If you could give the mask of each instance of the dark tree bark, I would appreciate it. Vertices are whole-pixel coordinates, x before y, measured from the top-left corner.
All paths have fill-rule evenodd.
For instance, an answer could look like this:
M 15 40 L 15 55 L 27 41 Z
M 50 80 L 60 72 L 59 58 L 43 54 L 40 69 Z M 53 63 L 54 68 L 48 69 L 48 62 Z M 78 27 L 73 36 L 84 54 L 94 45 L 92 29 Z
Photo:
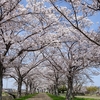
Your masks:
M 2 69 L 0 65 L 0 100 L 2 100 L 2 76 L 3 78 L 2 73 Z
M 30 89 L 30 94 L 32 94 L 32 83 L 31 81 L 29 85 Z
M 36 88 L 34 86 L 33 91 L 33 93 L 36 93 Z
M 0 100 L 2 100 L 2 93 L 3 81 L 2 82 L 3 76 L 3 66 L 0 60 Z
M 68 86 L 66 96 L 66 100 L 73 100 L 73 77 L 69 76 L 68 77 Z
M 18 80 L 18 93 L 17 94 L 18 98 L 21 97 L 21 92 L 22 82 L 23 80 L 21 76 Z
M 39 89 L 37 89 L 38 94 L 39 93 Z
M 59 95 L 58 90 L 58 79 L 57 77 L 56 82 L 54 86 L 54 93 L 57 97 Z
M 29 84 L 27 79 L 26 82 L 24 79 L 23 81 L 24 83 L 26 88 L 25 91 L 25 95 L 29 94 L 28 93 L 28 88 Z
M 26 93 L 25 93 L 27 96 L 28 92 L 28 84 L 24 84 L 26 85 Z
M 54 94 L 54 86 L 52 84 L 50 88 L 50 93 L 53 94 Z
M 48 87 L 48 91 L 50 94 L 50 89 Z

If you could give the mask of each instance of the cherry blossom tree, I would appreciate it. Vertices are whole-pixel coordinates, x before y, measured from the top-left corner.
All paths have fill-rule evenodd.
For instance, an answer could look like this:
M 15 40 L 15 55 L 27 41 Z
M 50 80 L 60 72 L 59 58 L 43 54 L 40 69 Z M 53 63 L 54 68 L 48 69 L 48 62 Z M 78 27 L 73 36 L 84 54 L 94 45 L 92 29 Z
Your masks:
M 62 74 L 59 70 L 58 71 L 52 63 L 51 63 L 50 59 L 49 59 L 45 57 L 46 58 L 48 62 L 45 64 L 44 62 L 43 65 L 47 66 L 44 68 L 44 72 L 42 69 L 42 73 L 41 71 L 43 77 L 47 79 L 45 80 L 50 82 L 51 80 L 51 84 L 48 84 L 49 86 L 52 85 L 53 87 L 52 91 L 54 95 L 55 94 L 57 97 L 59 95 L 58 91 L 58 87 L 60 82 L 61 77 L 62 79 L 63 74 L 63 72 Z M 47 65 L 47 63 L 48 63 L 48 64 Z
M 18 87 L 18 97 L 22 96 L 21 95 L 21 91 L 22 83 L 26 76 L 27 78 L 27 74 L 29 76 L 28 74 L 31 73 L 32 73 L 31 75 L 33 74 L 33 70 L 35 67 L 39 66 L 39 64 L 40 64 L 44 61 L 42 57 L 40 59 L 39 56 L 40 58 L 39 54 L 35 53 L 37 54 L 32 55 L 33 57 L 33 58 L 32 62 L 27 64 L 28 63 L 23 63 L 24 58 L 25 60 L 26 55 L 23 57 L 19 57 L 14 61 L 12 63 L 12 67 L 7 70 L 9 71 L 6 71 L 5 75 L 8 76 L 9 76 L 15 79 L 17 83 Z M 30 77 L 29 82 L 28 82 L 30 85 L 30 91 L 31 93 L 32 79 L 31 77 Z M 28 58 L 27 59 L 28 61 Z
M 89 77 L 88 72 L 87 72 L 89 67 L 92 68 L 94 68 L 95 63 L 96 65 L 98 64 L 92 61 L 96 61 L 91 59 L 94 58 L 94 60 L 96 56 L 93 55 L 93 49 L 96 45 L 92 48 L 91 48 L 93 45 L 90 44 L 92 43 L 87 40 L 83 40 L 85 41 L 81 40 L 84 38 L 81 34 L 79 35 L 75 34 L 77 33 L 76 30 L 75 30 L 68 28 L 71 30 L 66 30 L 66 33 L 64 33 L 65 32 L 63 28 L 63 32 L 62 30 L 63 34 L 64 35 L 58 34 L 57 33 L 56 39 L 58 39 L 60 45 L 58 45 L 48 48 L 44 51 L 44 56 L 47 60 L 48 58 L 49 63 L 55 67 L 55 69 L 59 71 L 59 72 L 63 72 L 63 74 L 65 74 L 67 78 L 67 88 L 68 86 L 66 97 L 67 95 L 66 100 L 71 100 L 71 97 L 72 99 L 74 95 L 72 94 L 74 93 L 73 88 L 74 82 L 76 78 L 77 81 L 77 76 L 81 74 L 85 75 L 88 79 Z M 98 52 L 99 54 L 98 49 L 100 47 L 96 46 L 99 47 L 95 49 L 97 49 L 96 55 Z M 92 60 L 89 60 L 90 59 Z M 85 73 L 86 72 L 88 73 Z
M 41 77 L 37 74 L 37 72 L 35 68 L 29 73 L 28 74 L 24 79 L 23 81 L 25 85 L 26 89 L 26 96 L 29 92 L 31 94 L 36 92 L 36 88 L 38 87 L 39 83 L 39 78 L 37 77 Z
M 14 61 L 18 57 L 25 52 L 31 52 L 39 50 L 43 48 L 49 44 L 51 40 L 49 34 L 50 32 L 55 30 L 54 28 L 57 23 L 58 23 L 57 18 L 54 14 L 51 14 L 52 8 L 45 8 L 44 6 L 44 2 L 42 2 L 36 1 L 38 2 L 27 1 L 27 5 L 25 6 L 21 5 L 20 2 L 22 0 L 3 0 L 5 1 L 0 1 L 0 73 L 0 100 L 2 100 L 2 95 L 1 97 L 2 91 L 2 83 L 3 73 L 6 68 L 10 66 L 10 63 Z M 45 35 L 48 34 L 48 36 Z M 50 39 L 47 39 L 48 38 Z
M 89 78 L 91 81 L 91 77 L 90 79 L 89 74 L 91 73 L 91 70 L 87 68 L 91 67 L 90 68 L 92 67 L 90 66 L 94 66 L 89 63 L 92 63 L 88 61 L 89 55 L 87 53 L 88 49 L 86 46 L 85 49 L 83 44 L 82 46 L 75 41 L 75 42 L 70 41 L 70 42 L 65 43 L 66 47 L 64 47 L 65 49 L 64 48 L 65 53 L 64 54 L 63 49 L 61 49 L 63 50 L 59 49 L 61 53 L 62 57 L 64 66 L 65 66 L 64 70 L 66 74 L 68 84 L 67 82 L 68 89 L 67 90 L 67 95 L 66 99 L 67 98 L 66 100 L 69 100 L 74 97 L 74 93 L 73 89 L 74 85 L 74 81 L 77 80 L 77 77 L 82 74 L 83 75 L 85 75 L 88 80 Z M 66 48 L 66 52 L 65 50 Z
M 74 81 L 73 84 L 73 93 L 74 91 L 73 95 L 77 95 L 81 93 L 85 94 L 86 91 L 82 90 L 87 84 L 88 83 L 93 83 L 93 81 L 91 77 L 92 77 L 91 74 L 93 74 L 87 71 L 85 73 L 83 70 L 83 72 L 76 76 L 73 81 Z M 88 74 L 87 75 L 87 73 L 88 73 Z
M 0 100 L 2 100 L 2 80 L 4 72 L 7 70 L 13 69 L 12 72 L 18 76 L 16 79 L 18 82 L 18 77 L 21 76 L 19 80 L 21 80 L 20 85 L 19 94 L 21 94 L 21 86 L 23 78 L 33 69 L 33 66 L 35 67 L 39 65 L 42 61 L 38 62 L 42 56 L 49 62 L 50 68 L 53 68 L 52 72 L 53 72 L 55 76 L 57 76 L 59 71 L 61 74 L 62 72 L 66 75 L 67 79 L 68 87 L 67 96 L 67 100 L 71 100 L 70 99 L 73 95 L 73 81 L 77 75 L 78 75 L 86 70 L 90 67 L 92 68 L 100 66 L 100 34 L 99 36 L 100 29 L 98 25 L 98 31 L 92 30 L 91 31 L 91 26 L 93 23 L 89 18 L 89 17 L 94 15 L 95 13 L 99 11 L 99 0 L 92 0 L 89 3 L 84 0 L 84 2 L 80 0 L 70 0 L 62 1 L 67 4 L 65 5 L 68 7 L 64 7 L 64 5 L 55 5 L 60 1 L 55 1 L 49 0 L 49 2 L 47 0 L 40 1 L 32 0 L 27 0 L 27 4 L 25 5 L 20 4 L 20 0 L 3 0 L 5 1 L 0 1 L 0 73 Z M 33 65 L 28 65 L 30 66 L 23 65 L 19 58 L 23 55 L 31 52 L 35 52 L 39 53 L 43 52 L 44 54 L 40 56 L 40 58 L 36 59 Z M 46 7 L 46 2 L 51 3 L 50 7 Z M 54 83 L 57 85 L 58 83 L 59 82 Z M 24 72 L 22 71 L 25 70 Z
M 99 29 L 100 25 L 96 25 L 97 27 L 97 31 L 96 29 L 93 29 L 93 30 L 87 26 L 90 26 L 88 22 L 90 21 L 89 19 L 97 13 L 99 13 L 100 7 L 99 9 L 100 5 L 100 1 L 98 0 L 93 0 L 89 1 L 85 0 L 63 0 L 60 2 L 59 0 L 57 1 L 49 0 L 50 2 L 54 7 L 57 13 L 58 12 L 60 15 L 61 13 L 62 18 L 60 19 L 63 24 L 64 20 L 67 26 L 71 26 L 84 36 L 86 38 L 94 44 L 97 44 L 95 45 L 100 46 L 100 42 L 98 41 L 97 41 L 99 39 L 98 35 L 99 35 L 99 31 L 98 30 L 100 30 L 100 29 Z M 67 5 L 63 5 L 64 2 Z M 92 21 L 91 25 L 93 23 Z M 98 38 L 98 39 L 96 40 L 96 38 Z M 58 6 L 56 5 L 59 4 Z
M 6 58 L 8 58 L 9 53 L 8 55 L 9 50 L 15 41 L 16 41 L 16 43 L 19 41 L 20 41 L 20 39 L 18 35 L 16 34 L 20 31 L 19 28 L 21 25 L 22 24 L 18 22 L 21 20 L 16 17 L 19 16 L 23 15 L 27 13 L 24 8 L 24 11 L 25 12 L 20 12 L 20 8 L 18 11 L 21 13 L 16 12 L 17 8 L 17 7 L 22 8 L 23 8 L 19 3 L 21 0 L 9 0 L 11 1 L 7 0 L 3 0 L 5 1 L 0 1 L 0 100 L 2 100 L 2 84 L 3 86 L 2 81 L 3 73 L 5 69 L 5 63 L 7 63 L 8 59 L 6 62 Z M 19 20 L 17 22 L 17 24 L 16 22 L 15 24 L 16 20 Z M 15 19 L 15 21 L 14 23 L 14 20 L 12 19 Z M 16 26 L 16 30 L 15 28 Z M 13 41 L 12 39 L 13 37 Z M 19 40 L 17 40 L 18 38 Z

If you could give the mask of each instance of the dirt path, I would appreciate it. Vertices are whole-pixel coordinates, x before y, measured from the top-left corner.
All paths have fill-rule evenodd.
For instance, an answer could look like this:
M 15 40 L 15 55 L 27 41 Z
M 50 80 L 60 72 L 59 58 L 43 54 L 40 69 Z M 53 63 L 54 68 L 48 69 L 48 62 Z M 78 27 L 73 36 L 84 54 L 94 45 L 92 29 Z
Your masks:
M 43 93 L 39 93 L 39 94 L 32 98 L 26 100 L 51 100 L 51 99 L 47 94 Z

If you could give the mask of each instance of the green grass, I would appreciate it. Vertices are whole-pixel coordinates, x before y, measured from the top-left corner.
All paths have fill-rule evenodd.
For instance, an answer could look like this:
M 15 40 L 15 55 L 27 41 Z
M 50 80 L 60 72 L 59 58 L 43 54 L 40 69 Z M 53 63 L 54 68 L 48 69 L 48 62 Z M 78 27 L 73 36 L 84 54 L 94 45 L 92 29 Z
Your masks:
M 53 94 L 47 94 L 48 96 L 52 98 L 52 100 L 65 100 L 65 97 L 52 95 Z M 93 98 L 95 99 L 91 98 L 83 98 L 75 97 L 74 100 L 100 100 L 100 97 L 99 99 L 97 98 Z M 84 97 L 85 97 L 85 96 L 84 95 Z
M 73 100 L 100 100 L 100 99 L 96 99 L 88 98 L 76 98 Z
M 100 100 L 100 97 L 98 96 L 76 96 L 77 99 L 76 100 Z M 81 98 L 82 99 L 80 99 L 80 98 Z
M 25 100 L 32 97 L 36 95 L 38 93 L 34 94 L 32 94 L 25 96 L 22 97 L 20 98 L 14 100 Z
M 65 98 L 60 96 L 56 96 L 51 94 L 47 94 L 48 96 L 52 98 L 52 100 L 65 100 Z
M 4 92 L 2 92 L 2 96 L 9 96 L 9 94 Z

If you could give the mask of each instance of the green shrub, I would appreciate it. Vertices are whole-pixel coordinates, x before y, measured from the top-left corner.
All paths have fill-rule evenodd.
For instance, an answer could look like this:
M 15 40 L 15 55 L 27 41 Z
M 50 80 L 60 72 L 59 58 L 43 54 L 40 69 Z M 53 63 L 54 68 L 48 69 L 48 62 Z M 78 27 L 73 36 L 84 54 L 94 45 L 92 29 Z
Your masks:
M 90 94 L 94 94 L 98 89 L 98 87 L 96 86 L 91 86 L 86 88 L 88 93 Z
M 58 90 L 59 93 L 64 93 L 67 89 L 65 85 L 63 85 L 59 87 Z

